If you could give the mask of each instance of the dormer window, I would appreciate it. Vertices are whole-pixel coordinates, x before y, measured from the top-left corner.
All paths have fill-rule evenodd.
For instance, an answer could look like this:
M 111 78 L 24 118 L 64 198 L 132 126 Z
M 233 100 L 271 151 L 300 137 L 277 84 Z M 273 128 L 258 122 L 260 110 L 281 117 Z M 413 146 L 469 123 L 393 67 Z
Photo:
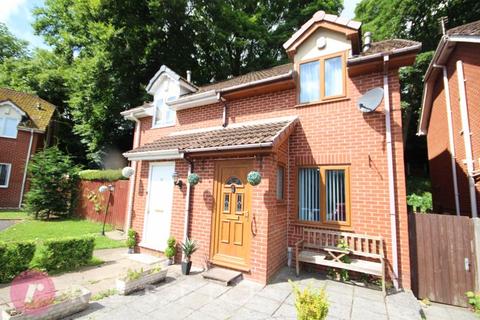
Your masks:
M 17 138 L 18 126 L 20 122 L 22 117 L 25 113 L 12 103 L 9 101 L 0 104 L 0 138 L 10 138 L 15 139 Z
M 344 53 L 340 53 L 300 63 L 299 66 L 299 103 L 307 103 L 318 102 L 330 99 L 342 97 L 346 95 L 345 90 L 345 57 Z
M 174 110 L 170 109 L 167 105 L 163 97 L 158 97 L 155 102 L 155 108 L 153 126 L 155 128 L 175 125 L 175 118 L 176 114 Z M 172 96 L 167 99 L 168 102 L 176 98 Z

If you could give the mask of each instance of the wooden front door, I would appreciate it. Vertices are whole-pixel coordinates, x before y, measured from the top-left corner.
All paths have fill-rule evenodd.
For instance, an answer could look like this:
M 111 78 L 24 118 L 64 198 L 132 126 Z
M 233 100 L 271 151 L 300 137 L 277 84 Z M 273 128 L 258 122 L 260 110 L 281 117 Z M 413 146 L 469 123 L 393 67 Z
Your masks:
M 251 229 L 250 225 L 251 199 L 252 187 L 247 182 L 247 173 L 252 170 L 252 161 L 240 161 L 228 162 L 222 161 L 217 163 L 216 168 L 215 193 L 214 220 L 212 232 L 212 263 L 246 271 L 250 269 L 250 251 Z

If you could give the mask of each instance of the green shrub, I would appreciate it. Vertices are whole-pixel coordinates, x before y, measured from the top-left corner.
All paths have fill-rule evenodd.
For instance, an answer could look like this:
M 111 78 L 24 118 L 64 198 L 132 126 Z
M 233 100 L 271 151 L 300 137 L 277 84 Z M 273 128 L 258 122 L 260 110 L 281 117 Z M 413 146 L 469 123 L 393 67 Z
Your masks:
M 297 313 L 297 320 L 321 320 L 326 319 L 328 312 L 328 307 L 329 309 L 327 298 L 324 290 L 322 289 L 315 291 L 310 288 L 307 288 L 302 291 L 299 287 L 290 280 L 289 281 L 293 288 L 295 299 L 295 305 Z
M 172 236 L 170 236 L 167 241 L 167 248 L 166 248 L 164 253 L 167 258 L 170 259 L 176 255 L 176 239 Z
M 419 211 L 422 213 L 427 213 L 427 212 L 432 210 L 433 206 L 432 198 L 432 194 L 429 192 L 424 192 L 423 194 L 419 195 L 414 193 L 407 196 L 407 204 L 412 207 L 414 212 L 418 212 Z
M 126 244 L 128 248 L 134 248 L 136 244 L 136 231 L 132 229 L 129 229 L 128 232 L 128 237 L 126 241 Z
M 122 169 L 110 169 L 106 170 L 83 170 L 79 172 L 79 175 L 80 179 L 85 180 L 90 180 L 88 181 L 94 180 L 111 181 L 124 180 L 128 180 L 128 178 L 124 177 L 122 174 Z
M 81 266 L 88 265 L 92 259 L 95 239 L 93 236 L 86 236 L 88 237 L 68 238 L 46 240 L 40 254 L 38 261 L 39 267 L 40 267 L 48 271 L 66 271 L 75 269 Z
M 0 282 L 2 283 L 7 282 L 11 280 L 16 276 L 22 272 L 28 269 L 30 263 L 35 253 L 36 246 L 34 242 L 28 241 L 24 241 L 22 242 L 10 243 L 0 242 Z
M 35 219 L 49 219 L 50 215 L 63 216 L 71 216 L 75 207 L 78 188 L 78 172 L 79 168 L 75 166 L 70 156 L 64 154 L 56 147 L 51 147 L 35 154 L 29 164 L 28 169 L 30 180 L 30 189 L 26 196 L 26 208 L 29 213 L 34 215 Z
M 480 293 L 475 293 L 471 291 L 469 291 L 465 293 L 468 299 L 468 302 L 472 307 L 474 311 L 477 315 L 480 315 Z

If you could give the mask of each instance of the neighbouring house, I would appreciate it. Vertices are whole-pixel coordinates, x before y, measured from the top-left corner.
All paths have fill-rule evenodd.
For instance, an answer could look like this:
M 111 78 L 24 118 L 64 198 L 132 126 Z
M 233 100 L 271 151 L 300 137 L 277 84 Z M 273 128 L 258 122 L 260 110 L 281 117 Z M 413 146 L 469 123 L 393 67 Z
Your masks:
M 34 95 L 5 88 L 0 88 L 0 208 L 20 208 L 23 200 L 24 195 L 28 187 L 27 174 L 27 168 L 30 157 L 44 146 L 45 141 L 50 122 L 55 110 L 54 105 Z
M 478 182 L 480 175 L 480 70 L 480 20 L 448 30 L 442 37 L 426 73 L 422 109 L 418 132 L 419 135 L 427 135 L 428 154 L 432 186 L 433 210 L 438 213 L 447 213 L 477 217 L 480 203 L 480 186 Z
M 140 251 L 164 251 L 169 234 L 180 241 L 187 237 L 197 240 L 200 248 L 192 257 L 196 266 L 215 265 L 242 271 L 246 277 L 262 283 L 267 282 L 282 267 L 287 264 L 287 248 L 292 247 L 302 237 L 304 228 L 330 229 L 384 237 L 388 271 L 393 280 L 405 288 L 410 288 L 409 255 L 399 79 L 398 68 L 412 64 L 421 46 L 418 42 L 397 39 L 371 43 L 370 34 L 362 39 L 360 22 L 344 19 L 319 11 L 282 45 L 290 58 L 290 63 L 198 87 L 192 81 L 190 71 L 185 78 L 163 65 L 148 84 L 147 89 L 154 101 L 121 113 L 125 118 L 136 122 L 133 150 L 125 153 L 136 173 L 131 179 L 131 196 L 127 219 L 138 233 Z M 379 106 L 374 112 L 362 112 L 358 105 L 360 97 L 375 87 Z M 261 173 L 261 184 L 254 186 L 247 182 L 247 175 L 253 171 Z M 191 171 L 200 177 L 199 183 L 191 188 L 186 180 Z

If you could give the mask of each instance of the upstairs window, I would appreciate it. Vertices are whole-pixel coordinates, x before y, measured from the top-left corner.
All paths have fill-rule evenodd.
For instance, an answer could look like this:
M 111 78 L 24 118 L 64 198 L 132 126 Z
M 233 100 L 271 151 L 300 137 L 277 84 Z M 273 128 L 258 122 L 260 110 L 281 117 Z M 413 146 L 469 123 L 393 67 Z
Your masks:
M 298 220 L 305 222 L 314 222 L 329 226 L 346 226 L 350 225 L 349 166 L 326 166 L 322 167 L 299 168 L 298 173 Z
M 170 109 L 167 105 L 164 98 L 162 97 L 161 97 L 156 100 L 155 105 L 154 120 L 153 124 L 154 123 L 153 127 L 161 127 L 175 125 L 175 118 L 176 114 L 174 110 Z M 170 97 L 166 100 L 169 101 L 175 99 L 175 97 Z
M 4 163 L 0 163 L 0 188 L 8 188 L 10 175 L 11 169 L 11 164 Z
M 0 115 L 0 137 L 15 138 L 17 137 L 17 125 L 18 127 L 19 120 L 15 118 L 5 117 L 1 117 Z
M 337 54 L 332 56 L 323 57 L 319 59 L 299 64 L 299 77 L 300 81 L 299 88 L 299 103 L 308 103 L 321 101 L 345 96 L 345 69 L 344 54 Z

